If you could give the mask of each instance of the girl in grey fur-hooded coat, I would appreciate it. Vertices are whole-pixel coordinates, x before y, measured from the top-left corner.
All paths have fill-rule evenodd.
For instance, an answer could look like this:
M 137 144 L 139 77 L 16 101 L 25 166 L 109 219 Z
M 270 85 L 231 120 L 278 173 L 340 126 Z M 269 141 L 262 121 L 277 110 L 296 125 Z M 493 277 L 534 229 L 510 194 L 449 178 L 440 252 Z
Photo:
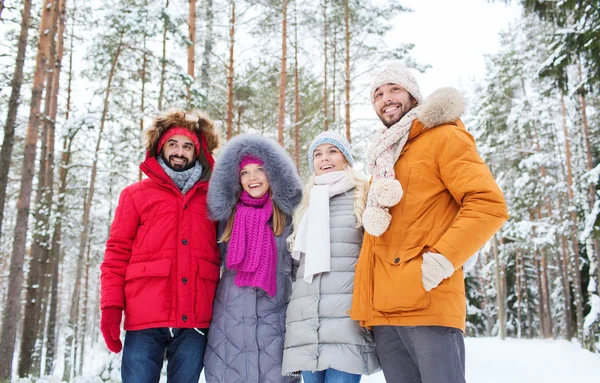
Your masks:
M 218 234 L 223 273 L 217 288 L 204 362 L 206 383 L 222 382 L 227 383 L 299 383 L 299 376 L 283 376 L 281 369 L 285 328 L 285 316 L 292 289 L 293 263 L 285 241 L 290 234 L 291 216 L 301 198 L 302 186 L 292 161 L 283 148 L 274 141 L 258 135 L 240 135 L 229 141 L 216 162 L 209 186 L 207 203 L 211 217 L 219 222 Z M 255 197 L 250 187 L 257 188 L 261 180 L 242 185 L 253 163 L 253 171 L 266 173 L 269 189 L 260 197 Z M 263 207 L 254 206 L 260 198 L 267 201 Z M 269 212 L 261 215 L 267 205 L 272 207 Z
M 294 216 L 294 233 L 288 240 L 293 251 L 293 257 L 299 259 L 300 264 L 297 272 L 291 299 L 287 310 L 285 346 L 282 370 L 284 374 L 300 371 L 306 382 L 321 382 L 336 381 L 359 382 L 361 377 L 379 371 L 379 365 L 371 332 L 349 317 L 352 299 L 355 264 L 359 256 L 363 235 L 361 217 L 365 207 L 368 185 L 352 167 L 353 161 L 348 141 L 342 136 L 334 132 L 324 132 L 315 138 L 309 149 L 308 157 L 310 167 L 313 172 L 304 191 L 303 199 Z

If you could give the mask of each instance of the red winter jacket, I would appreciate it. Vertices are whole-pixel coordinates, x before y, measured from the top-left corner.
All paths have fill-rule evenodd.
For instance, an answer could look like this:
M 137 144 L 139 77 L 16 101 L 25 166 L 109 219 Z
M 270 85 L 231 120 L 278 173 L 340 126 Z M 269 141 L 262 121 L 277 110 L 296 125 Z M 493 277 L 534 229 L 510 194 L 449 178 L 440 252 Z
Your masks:
M 106 247 L 105 258 L 101 266 L 101 308 L 118 307 L 125 309 L 125 330 L 137 330 L 161 327 L 190 328 L 207 328 L 210 322 L 215 291 L 220 274 L 220 260 L 216 240 L 216 224 L 209 220 L 206 205 L 208 182 L 200 181 L 184 196 L 154 158 L 150 156 L 141 166 L 142 171 L 149 177 L 122 190 Z

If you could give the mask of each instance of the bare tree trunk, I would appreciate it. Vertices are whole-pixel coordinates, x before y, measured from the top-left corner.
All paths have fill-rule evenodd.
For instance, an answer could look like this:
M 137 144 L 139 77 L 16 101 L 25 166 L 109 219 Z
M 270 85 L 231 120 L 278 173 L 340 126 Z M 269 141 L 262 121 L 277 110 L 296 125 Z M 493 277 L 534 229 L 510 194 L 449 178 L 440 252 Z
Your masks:
M 544 314 L 545 321 L 545 325 L 547 332 L 546 336 L 553 336 L 553 328 L 552 313 L 550 301 L 550 295 L 548 282 L 547 269 L 547 260 L 545 254 L 542 252 L 540 252 L 541 281 L 542 285 L 542 294 L 541 298 L 544 302 L 545 316 Z
M 51 278 L 50 285 L 50 300 L 49 307 L 46 346 L 46 366 L 45 371 L 50 375 L 54 370 L 54 359 L 56 351 L 56 347 L 58 299 L 58 287 L 61 252 L 61 245 L 62 223 L 64 208 L 64 202 L 67 185 L 67 180 L 68 166 L 70 163 L 71 149 L 72 141 L 79 128 L 73 132 L 68 132 L 63 141 L 63 148 L 61 158 L 61 167 L 59 173 L 59 179 L 58 198 L 56 210 L 57 214 L 55 225 L 53 231 L 48 264 L 48 268 L 52 270 L 50 274 Z M 69 54 L 69 64 L 67 94 L 67 102 L 65 116 L 65 120 L 69 119 L 71 104 L 72 65 L 73 61 L 75 13 L 76 11 L 75 3 L 73 9 L 73 14 L 72 18 Z M 61 24 L 64 24 L 64 11 L 67 7 L 61 7 Z
M 2 16 L 1 18 L 2 12 L 3 11 L 5 7 L 4 4 L 4 0 L 0 0 L 0 21 L 2 21 Z M 28 0 L 23 0 L 26 1 Z
M 98 159 L 105 123 L 108 115 L 109 103 L 112 81 L 116 70 L 116 66 L 122 49 L 122 36 L 121 34 L 115 54 L 112 61 L 105 94 L 103 111 L 101 118 L 99 131 L 91 171 L 89 191 L 86 196 L 82 221 L 82 229 L 80 238 L 79 251 L 77 262 L 77 269 L 74 288 L 71 300 L 71 308 L 69 318 L 65 350 L 65 366 L 63 379 L 69 381 L 71 372 L 75 365 L 71 359 L 72 352 L 71 348 L 75 338 L 78 313 L 78 303 L 80 295 L 82 270 L 84 257 L 89 235 L 90 218 L 93 201 L 97 171 Z
M 545 312 L 544 307 L 543 288 L 542 284 L 540 268 L 540 264 L 537 250 L 534 250 L 533 255 L 535 271 L 535 280 L 537 287 L 538 292 L 539 290 L 540 295 L 538 298 L 538 315 L 540 323 L 541 337 L 546 339 L 548 330 L 546 327 Z
M 336 89 L 337 83 L 336 85 L 337 51 L 337 23 L 334 23 L 333 40 L 333 53 L 332 76 L 332 116 L 331 120 L 332 124 L 336 124 Z
M 147 58 L 146 41 L 147 37 L 144 33 L 143 40 L 143 55 L 141 75 L 142 86 L 141 93 L 141 101 L 140 110 L 141 114 L 140 119 L 140 135 L 143 133 L 144 129 L 145 102 L 145 92 L 146 76 Z M 142 179 L 142 172 L 139 168 L 138 179 L 140 182 Z
M 499 333 L 500 337 L 503 341 L 506 335 L 506 331 L 505 327 L 506 323 L 505 316 L 505 302 L 503 298 L 503 289 L 501 279 L 501 268 L 499 259 L 497 241 L 495 234 L 492 239 L 492 249 L 494 258 L 495 266 L 495 273 L 497 296 L 498 317 Z
M 580 104 L 582 119 L 582 126 L 584 141 L 584 146 L 586 157 L 586 168 L 589 173 L 594 167 L 592 148 L 589 136 L 589 127 L 587 115 L 587 103 L 584 89 L 583 86 L 580 90 Z M 592 233 L 586 239 L 586 250 L 593 269 L 595 265 L 596 275 L 590 275 L 590 278 L 595 278 L 596 291 L 593 291 L 597 294 L 600 294 L 600 251 L 597 239 L 591 239 Z M 594 184 L 590 184 L 588 188 L 589 192 L 589 212 L 586 212 L 586 216 L 592 211 L 595 203 L 596 195 L 596 188 Z M 578 62 L 578 73 L 580 78 L 583 78 L 580 59 Z
M 581 283 L 580 266 L 580 260 L 578 238 L 578 219 L 576 211 L 571 211 L 572 227 L 572 244 L 573 248 L 572 263 L 573 280 L 574 288 L 574 298 L 575 302 L 577 323 L 576 324 L 578 339 L 582 345 L 584 343 L 583 318 L 583 296 Z M 570 143 L 570 138 L 566 122 L 566 110 L 564 102 L 564 95 L 561 95 L 561 102 L 563 122 L 563 126 L 565 141 L 565 149 L 567 169 L 567 176 L 568 196 L 567 205 L 574 201 L 573 191 L 571 158 Z
M 524 293 L 525 304 L 527 324 L 527 337 L 531 339 L 533 336 L 533 320 L 529 303 L 530 301 L 529 290 L 528 285 L 529 287 L 528 275 L 526 271 L 526 258 L 524 255 L 523 260 L 523 286 L 525 286 Z
M 206 21 L 205 40 L 205 46 L 203 60 L 201 68 L 201 83 L 202 87 L 205 91 L 208 95 L 210 76 L 209 78 L 210 63 L 212 52 L 213 41 L 214 37 L 213 30 L 213 22 L 214 18 L 213 9 L 213 0 L 206 0 L 205 6 L 206 8 L 205 17 Z
M 323 86 L 323 103 L 324 125 L 324 130 L 327 131 L 328 129 L 328 102 L 327 79 L 327 63 L 328 59 L 327 54 L 327 31 L 328 27 L 327 20 L 327 0 L 323 0 L 323 29 L 324 51 L 323 55 L 324 59 Z
M 517 338 L 521 339 L 522 335 L 522 288 L 521 279 L 523 272 L 523 267 L 521 264 L 522 258 L 521 251 L 519 248 L 516 252 L 516 262 L 515 260 L 516 270 L 515 274 L 516 282 L 517 316 Z
M 287 66 L 287 8 L 288 1 L 287 0 L 283 0 L 282 5 L 282 49 L 280 78 L 279 95 L 278 120 L 278 142 L 282 147 L 284 144 L 284 135 L 285 113 L 285 96 L 286 92 Z
M 195 54 L 196 32 L 196 0 L 189 0 L 189 12 L 188 27 L 189 43 L 187 51 L 188 55 L 188 74 L 191 79 L 195 79 Z M 188 86 L 187 100 L 189 105 L 191 99 L 191 90 Z
M 349 2 L 350 0 L 345 0 L 344 5 L 345 36 L 346 61 L 345 64 L 345 119 L 346 135 L 347 141 L 351 143 L 350 125 L 350 41 L 351 37 L 350 30 Z
M 294 31 L 295 35 L 294 56 L 294 96 L 295 102 L 294 125 L 294 159 L 297 171 L 300 172 L 300 116 L 300 108 L 299 85 L 298 51 L 298 42 L 299 44 L 298 35 L 297 12 L 297 0 L 294 3 Z
M 40 24 L 40 31 L 33 82 L 29 121 L 25 143 L 24 155 L 19 196 L 17 204 L 17 213 L 11 258 L 9 279 L 6 302 L 4 307 L 0 345 L 0 381 L 7 380 L 11 377 L 12 369 L 12 361 L 15 348 L 15 341 L 21 306 L 21 294 L 24 277 L 23 267 L 26 249 L 26 240 L 36 156 L 36 148 L 38 140 L 38 131 L 40 120 L 40 110 L 50 38 L 47 32 L 51 26 L 51 18 L 53 9 L 52 0 L 45 0 L 42 10 L 42 16 Z
M 570 288 L 568 274 L 567 275 L 569 257 L 568 252 L 567 238 L 564 235 L 560 237 L 561 248 L 557 256 L 556 262 L 560 277 L 561 285 L 563 291 L 564 303 L 563 315 L 565 324 L 564 335 L 565 339 L 570 341 L 573 336 L 572 315 L 571 304 L 572 306 Z
M 6 197 L 6 193 L 8 182 L 8 173 L 10 168 L 15 130 L 15 125 L 20 96 L 21 87 L 23 79 L 23 72 L 28 33 L 31 16 L 31 8 L 32 4 L 31 0 L 24 0 L 23 5 L 22 15 L 19 38 L 17 46 L 17 53 L 14 71 L 11 83 L 11 94 L 10 96 L 2 146 L 0 154 L 0 239 L 2 235 L 2 226 Z M 4 8 L 4 2 L 2 1 L 2 7 L 0 11 Z
M 26 297 L 23 325 L 28 330 L 23 332 L 21 344 L 18 372 L 19 377 L 25 377 L 30 374 L 39 377 L 40 370 L 41 348 L 43 341 L 43 327 L 41 323 L 43 319 L 42 309 L 47 291 L 45 282 L 48 271 L 47 263 L 48 259 L 49 235 L 49 217 L 51 213 L 54 167 L 54 124 L 56 116 L 56 105 L 58 93 L 60 70 L 60 63 L 57 53 L 57 43 L 55 39 L 58 27 L 58 17 L 64 4 L 64 0 L 53 8 L 51 26 L 49 33 L 50 42 L 48 69 L 46 76 L 46 88 L 42 139 L 35 208 L 36 227 L 34 231 Z
M 231 138 L 233 133 L 233 102 L 234 92 L 233 88 L 234 68 L 234 48 L 235 38 L 234 40 L 235 32 L 235 0 L 231 0 L 231 11 L 229 37 L 229 60 L 227 74 L 227 83 L 228 101 L 227 105 L 226 128 L 226 137 L 228 141 Z
M 164 88 L 166 72 L 166 61 L 167 63 L 166 54 L 166 47 L 167 41 L 168 23 L 166 15 L 163 21 L 163 28 L 162 51 L 161 67 L 160 84 L 158 102 L 158 110 L 162 112 L 163 106 Z M 167 9 L 169 5 L 169 0 L 166 0 L 165 9 Z
M 91 253 L 91 237 L 88 241 L 85 263 L 85 274 L 83 286 L 84 286 L 84 291 L 82 291 L 81 314 L 80 320 L 81 326 L 76 326 L 82 331 L 78 331 L 78 335 L 81 337 L 79 344 L 77 355 L 78 355 L 76 364 L 77 368 L 77 375 L 82 375 L 83 361 L 85 346 L 87 327 L 88 307 L 89 285 L 89 273 Z M 93 224 L 91 230 L 93 232 Z

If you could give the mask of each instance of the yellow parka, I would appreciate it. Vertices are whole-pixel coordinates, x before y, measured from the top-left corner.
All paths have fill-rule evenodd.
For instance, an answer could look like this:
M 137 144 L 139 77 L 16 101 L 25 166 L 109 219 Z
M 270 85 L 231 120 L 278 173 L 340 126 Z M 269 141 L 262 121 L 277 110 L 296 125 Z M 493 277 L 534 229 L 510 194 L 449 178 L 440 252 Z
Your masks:
M 400 202 L 389 209 L 392 219 L 389 227 L 379 238 L 366 233 L 356 268 L 351 317 L 367 327 L 379 325 L 420 326 L 446 326 L 465 330 L 466 300 L 462 266 L 502 225 L 508 218 L 505 200 L 489 169 L 478 154 L 473 137 L 468 133 L 458 115 L 452 115 L 452 106 L 463 101 L 452 98 L 463 97 L 456 93 L 449 93 L 450 99 L 431 96 L 432 102 L 425 101 L 412 125 L 408 140 L 394 168 L 396 177 L 402 185 L 404 193 Z M 425 291 L 422 282 L 422 254 L 431 251 L 444 255 L 455 267 L 455 273 L 430 292 Z

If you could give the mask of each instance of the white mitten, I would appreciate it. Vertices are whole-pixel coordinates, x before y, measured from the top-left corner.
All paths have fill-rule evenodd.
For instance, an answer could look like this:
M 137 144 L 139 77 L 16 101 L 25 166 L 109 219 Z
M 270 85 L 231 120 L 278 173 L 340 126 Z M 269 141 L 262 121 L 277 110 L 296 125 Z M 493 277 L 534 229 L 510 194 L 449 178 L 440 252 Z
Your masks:
M 453 265 L 447 258 L 440 254 L 431 252 L 423 253 L 422 274 L 422 280 L 425 291 L 430 291 L 439 285 L 443 279 L 450 277 L 454 272 L 455 270 Z

